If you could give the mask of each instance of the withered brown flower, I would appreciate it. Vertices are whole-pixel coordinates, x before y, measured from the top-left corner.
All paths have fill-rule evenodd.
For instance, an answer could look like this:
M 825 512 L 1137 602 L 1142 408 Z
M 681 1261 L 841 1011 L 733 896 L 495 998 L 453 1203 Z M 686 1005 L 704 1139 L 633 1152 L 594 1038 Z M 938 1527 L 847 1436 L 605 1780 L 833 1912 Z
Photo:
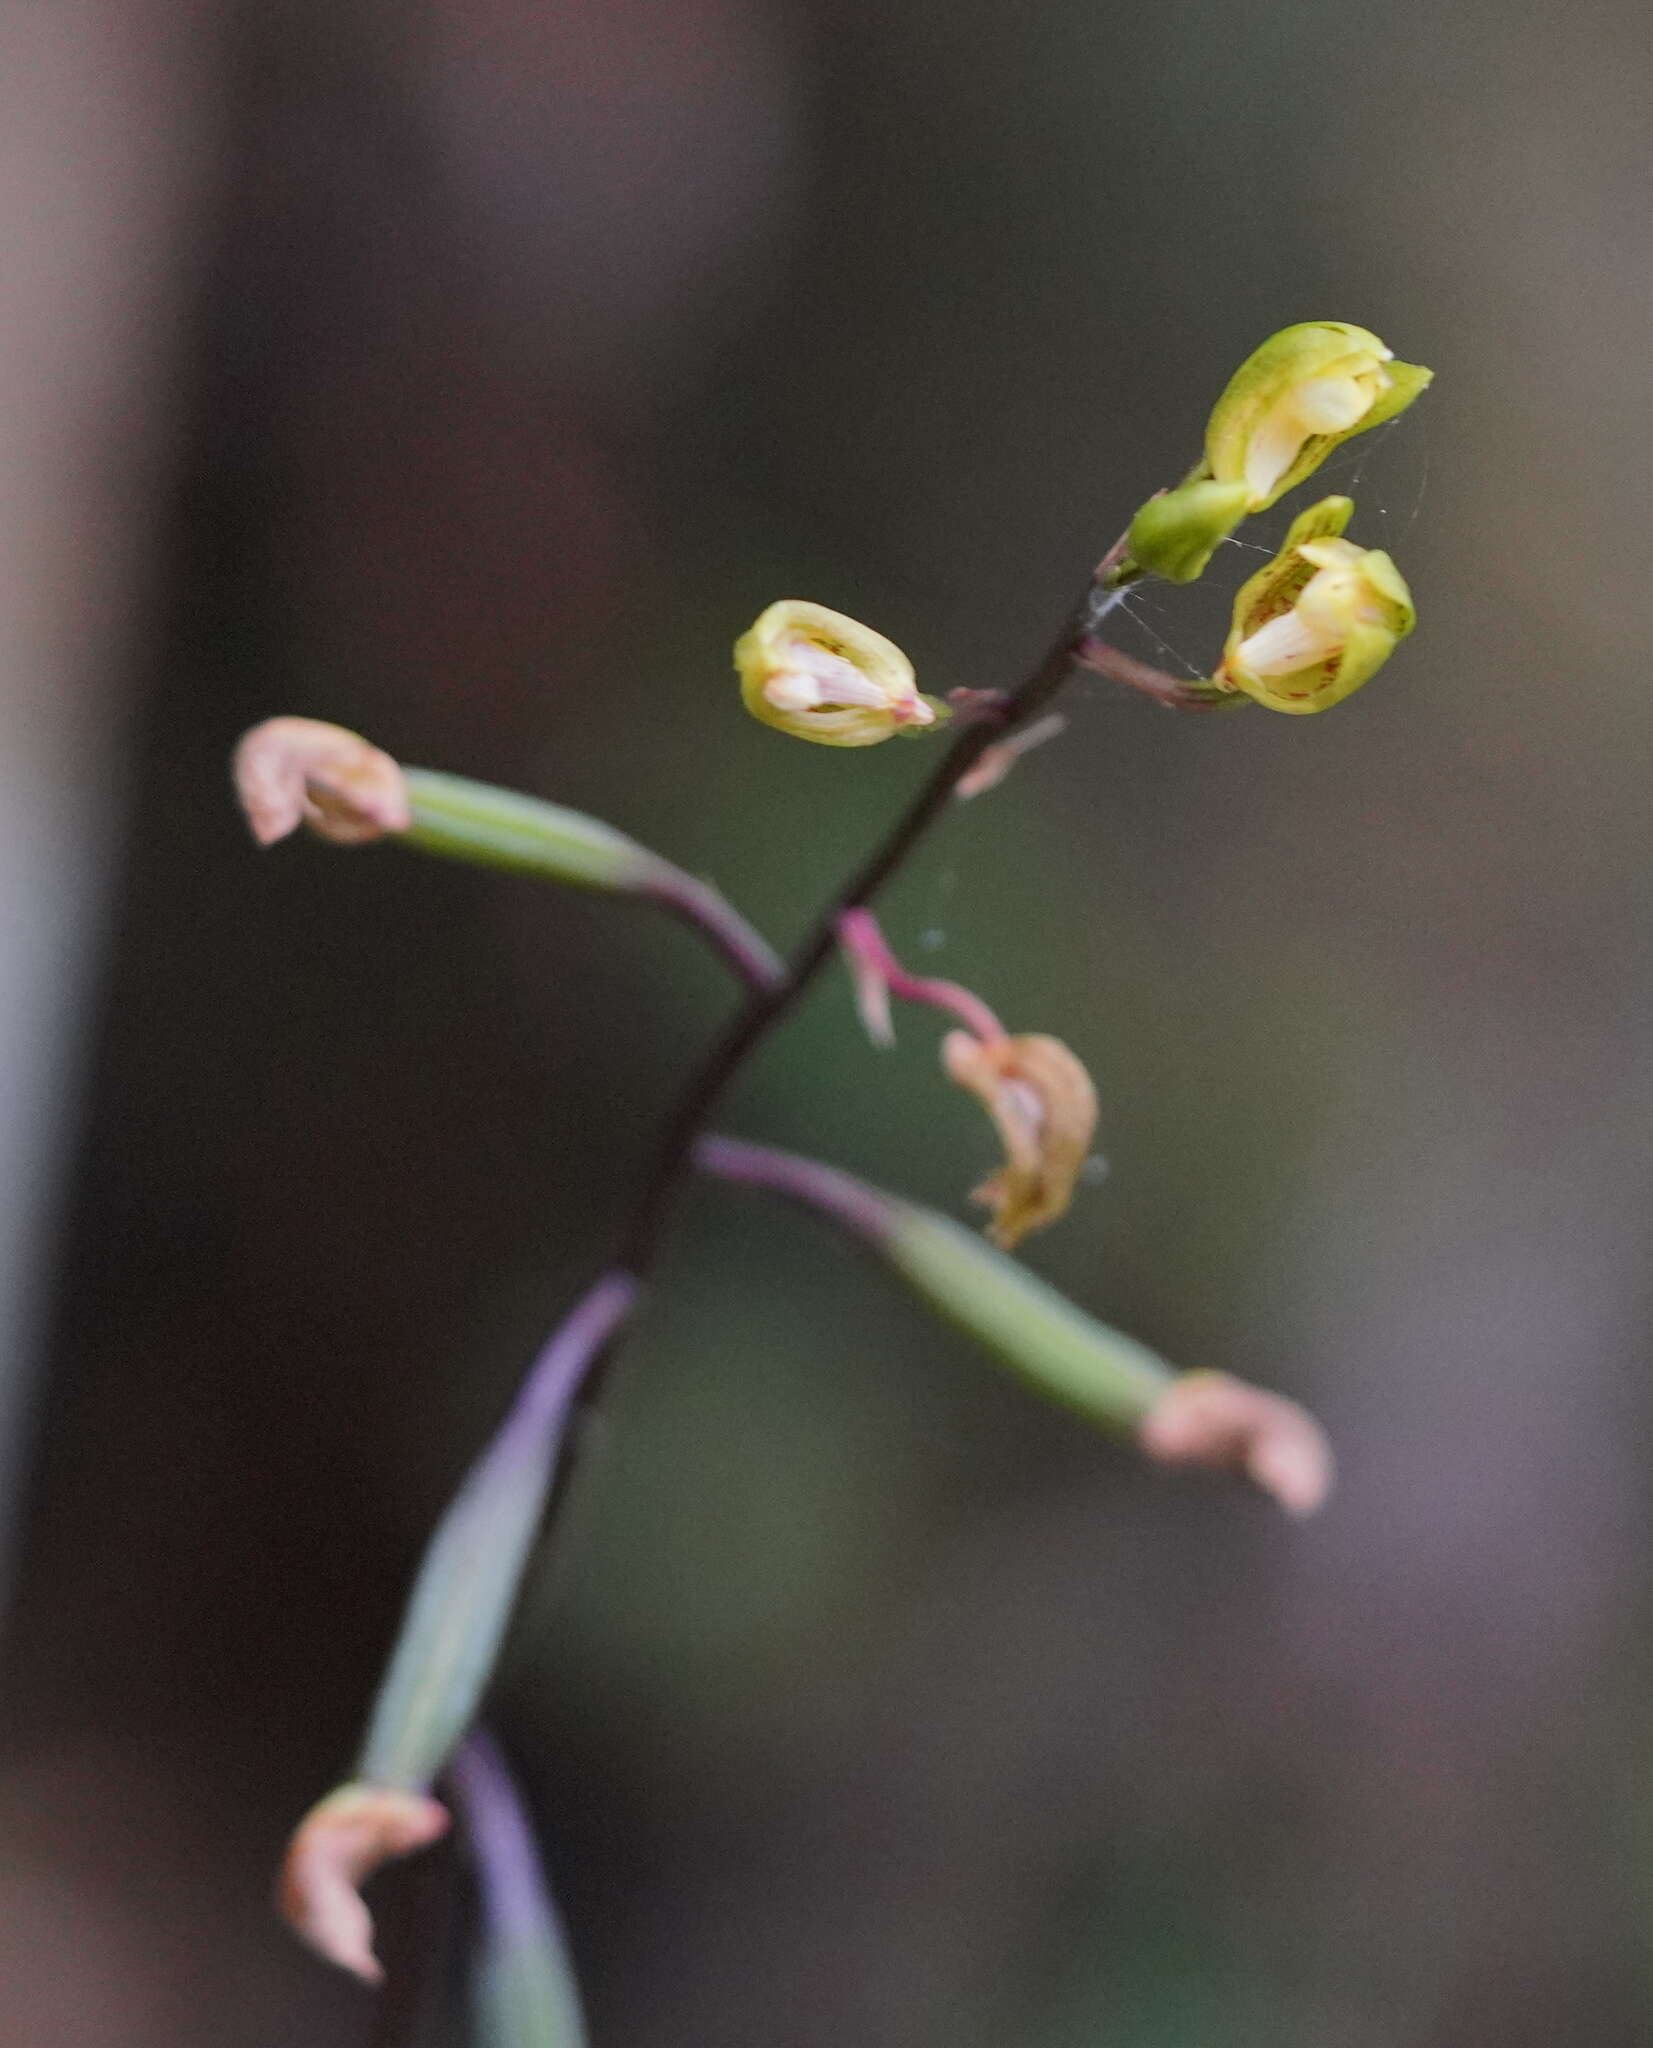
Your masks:
M 450 1817 L 439 1801 L 419 1793 L 353 1782 L 335 1790 L 311 1809 L 292 1836 L 282 1867 L 277 1894 L 280 1911 L 297 1933 L 321 1955 L 372 1985 L 382 1981 L 383 1971 L 373 1951 L 373 1921 L 359 1888 L 383 1863 L 429 1845 L 445 1833 Z
M 1025 1235 L 1061 1217 L 1070 1204 L 1077 1176 L 1089 1151 L 1096 1123 L 1097 1105 L 1094 1087 L 1083 1065 L 1061 1041 L 1039 1033 L 983 1039 L 966 1032 L 952 1032 L 942 1042 L 943 1065 L 950 1078 L 982 1099 L 1006 1147 L 1006 1163 L 975 1190 L 972 1197 L 995 1211 L 987 1235 L 1003 1249 L 1013 1249 Z
M 1324 1430 L 1306 1409 L 1283 1395 L 1260 1389 L 1221 1371 L 1188 1371 L 1173 1381 L 1138 1427 L 1138 1438 L 1147 1456 L 1166 1465 L 1197 1465 L 1242 1473 L 1296 1516 L 1312 1513 L 1322 1504 L 1332 1484 L 1333 1458 Z
M 302 823 L 333 843 L 355 845 L 408 829 L 411 814 L 402 770 L 393 758 L 357 734 L 322 721 L 296 717 L 276 717 L 251 728 L 236 746 L 232 768 L 237 795 L 255 840 L 267 846 L 287 836 Z

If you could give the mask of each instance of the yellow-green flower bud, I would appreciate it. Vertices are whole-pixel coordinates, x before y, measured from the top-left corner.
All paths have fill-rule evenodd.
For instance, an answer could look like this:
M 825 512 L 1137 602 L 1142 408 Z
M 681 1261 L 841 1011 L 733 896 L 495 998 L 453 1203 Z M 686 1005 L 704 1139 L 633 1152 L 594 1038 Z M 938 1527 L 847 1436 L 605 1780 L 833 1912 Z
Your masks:
M 782 600 L 770 606 L 735 645 L 734 656 L 746 708 L 762 722 L 798 737 L 834 747 L 859 747 L 878 743 L 898 733 L 915 733 L 938 726 L 948 716 L 945 707 L 918 692 L 911 663 L 892 642 L 851 618 L 806 600 Z
M 1214 680 L 1220 688 L 1242 691 L 1269 708 L 1290 713 L 1314 712 L 1341 701 L 1372 676 L 1416 622 L 1409 589 L 1387 554 L 1358 547 L 1340 537 L 1354 508 L 1349 498 L 1333 496 L 1312 507 L 1294 522 L 1278 555 L 1240 589 L 1235 602 L 1232 627 Z
M 1310 322 L 1291 326 L 1273 335 L 1241 365 L 1214 408 L 1206 432 L 1206 466 L 1212 478 L 1223 484 L 1244 484 L 1247 511 L 1263 510 L 1307 477 L 1341 441 L 1394 417 L 1431 382 L 1432 371 L 1394 361 L 1390 348 L 1368 331 L 1342 322 Z
M 1198 479 L 1150 499 L 1137 511 L 1126 540 L 1130 557 L 1143 569 L 1172 582 L 1190 582 L 1202 574 L 1216 548 L 1232 532 L 1249 509 L 1249 494 L 1245 484 Z

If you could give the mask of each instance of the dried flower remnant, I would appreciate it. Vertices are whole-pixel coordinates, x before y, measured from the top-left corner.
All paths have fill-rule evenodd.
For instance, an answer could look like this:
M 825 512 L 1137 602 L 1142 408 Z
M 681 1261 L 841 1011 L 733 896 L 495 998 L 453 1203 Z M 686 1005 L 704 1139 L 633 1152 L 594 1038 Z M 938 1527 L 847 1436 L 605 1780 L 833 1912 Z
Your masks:
M 1066 729 L 1067 720 L 1061 713 L 1050 713 L 987 747 L 970 770 L 958 780 L 954 794 L 961 800 L 970 800 L 999 786 L 1023 755 L 1059 736 Z
M 779 730 L 821 744 L 847 748 L 873 745 L 900 733 L 919 733 L 946 721 L 947 708 L 918 692 L 911 662 L 891 641 L 851 618 L 809 601 L 783 599 L 767 608 L 734 648 L 744 706 L 759 720 Z
M 1223 689 L 1241 691 L 1271 709 L 1294 714 L 1312 713 L 1340 702 L 1371 677 L 1414 626 L 1416 614 L 1404 580 L 1386 552 L 1361 548 L 1340 537 L 1354 507 L 1347 497 L 1329 497 L 1296 519 L 1278 556 L 1239 590 L 1232 627 L 1214 682 Z
M 277 1900 L 284 1918 L 315 1951 L 370 1984 L 381 1983 L 384 1973 L 373 1950 L 373 1918 L 360 1895 L 361 1886 L 386 1862 L 408 1855 L 435 1842 L 448 1828 L 449 1816 L 439 1801 L 419 1793 L 362 1783 L 342 1785 L 311 1809 L 292 1836 L 280 1875 Z
M 951 1080 L 980 1097 L 994 1122 L 1006 1149 L 1006 1163 L 973 1191 L 973 1199 L 994 1210 L 987 1235 L 1004 1250 L 1013 1249 L 1027 1235 L 1066 1214 L 1095 1131 L 1098 1101 L 1085 1067 L 1059 1039 L 1036 1034 L 981 1039 L 964 1032 L 952 1032 L 942 1043 L 942 1063 Z
M 1303 322 L 1269 337 L 1237 370 L 1211 413 L 1206 436 L 1206 471 L 1218 485 L 1244 484 L 1247 512 L 1265 509 L 1302 481 L 1344 440 L 1396 416 L 1419 395 L 1432 379 L 1430 370 L 1394 361 L 1393 351 L 1370 331 L 1344 322 Z
M 393 758 L 357 734 L 336 725 L 300 717 L 276 717 L 251 728 L 236 746 L 232 768 L 237 795 L 255 840 L 266 847 L 289 835 L 302 823 L 322 837 L 341 845 L 361 844 L 409 828 L 410 806 L 402 770 Z
M 995 1211 L 988 1235 L 1005 1250 L 1066 1212 L 1094 1133 L 1097 1114 L 1096 1092 L 1084 1067 L 1062 1042 L 1044 1035 L 1009 1036 L 992 1010 L 971 991 L 952 981 L 911 975 L 900 965 L 871 910 L 861 906 L 840 915 L 836 931 L 855 983 L 857 1009 L 874 1045 L 893 1044 L 890 997 L 940 1010 L 967 1028 L 947 1035 L 940 1051 L 948 1078 L 979 1096 L 996 1124 L 1007 1153 L 1006 1165 L 975 1189 L 972 1197 Z
M 1324 1504 L 1335 1470 L 1329 1445 L 1321 1425 L 1297 1402 L 1216 1371 L 1195 1371 L 1174 1380 L 1139 1425 L 1138 1439 L 1147 1456 L 1164 1465 L 1190 1465 L 1233 1471 L 1249 1478 L 1292 1514 L 1306 1517 Z

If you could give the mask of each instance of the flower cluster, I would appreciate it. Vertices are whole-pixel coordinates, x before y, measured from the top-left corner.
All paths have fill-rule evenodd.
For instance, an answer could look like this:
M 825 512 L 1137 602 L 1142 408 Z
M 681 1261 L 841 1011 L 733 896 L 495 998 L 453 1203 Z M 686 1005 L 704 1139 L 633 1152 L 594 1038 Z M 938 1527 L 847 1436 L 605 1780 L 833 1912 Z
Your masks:
M 1379 336 L 1349 323 L 1319 321 L 1288 326 L 1268 339 L 1237 369 L 1209 416 L 1203 458 L 1177 488 L 1150 497 L 1107 562 L 1104 587 L 1118 587 L 1146 573 L 1180 584 L 1201 576 L 1220 545 L 1247 516 L 1266 510 L 1307 478 L 1343 441 L 1397 417 L 1431 382 L 1430 370 L 1398 361 Z M 1208 708 L 1244 695 L 1274 710 L 1300 714 L 1328 708 L 1371 677 L 1415 621 L 1410 592 L 1388 555 L 1341 539 L 1352 501 L 1329 497 L 1296 521 L 1275 559 L 1240 590 L 1223 659 L 1212 676 L 1192 684 L 1130 676 L 1131 660 L 1095 641 L 1081 659 L 1183 709 Z M 947 715 L 944 705 L 918 692 L 911 663 L 893 643 L 854 619 L 803 600 L 772 604 L 736 644 L 735 661 L 747 710 L 773 728 L 821 744 L 855 748 L 935 729 Z M 985 764 L 977 786 L 985 788 L 1014 756 L 1015 739 Z
M 1246 516 L 1266 509 L 1305 479 L 1346 439 L 1394 418 L 1428 386 L 1432 372 L 1397 360 L 1377 335 L 1343 322 L 1309 322 L 1286 328 L 1266 341 L 1235 373 L 1210 416 L 1203 461 L 1178 488 L 1149 499 L 1132 522 L 1126 544 L 1129 570 L 1183 583 L 1202 575 L 1216 549 Z M 1240 591 L 1223 662 L 1211 682 L 1218 691 L 1241 691 L 1272 709 L 1298 713 L 1328 708 L 1370 678 L 1414 621 L 1407 585 L 1387 555 L 1341 540 L 1352 506 L 1347 498 L 1326 499 L 1295 523 L 1275 560 Z

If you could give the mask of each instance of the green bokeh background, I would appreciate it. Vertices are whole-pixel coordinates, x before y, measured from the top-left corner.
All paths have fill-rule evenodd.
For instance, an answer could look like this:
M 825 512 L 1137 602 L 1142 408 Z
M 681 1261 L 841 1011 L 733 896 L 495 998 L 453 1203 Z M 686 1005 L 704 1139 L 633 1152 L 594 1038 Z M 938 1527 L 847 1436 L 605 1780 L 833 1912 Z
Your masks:
M 22 1959 L 52 2039 L 145 2048 L 366 2039 L 366 2006 L 269 1923 L 263 1893 L 286 1826 L 345 1767 L 422 1538 L 542 1333 L 604 1258 L 675 1088 L 731 1002 L 717 965 L 650 915 L 383 850 L 250 852 L 222 791 L 235 733 L 278 710 L 356 725 L 406 760 L 515 784 L 605 816 L 721 886 L 784 944 L 934 759 L 917 745 L 846 754 L 794 745 L 740 716 L 727 648 L 773 597 L 811 596 L 889 633 L 933 690 L 1014 680 L 1137 501 L 1182 471 L 1235 361 L 1289 320 L 1350 318 L 1438 372 L 1425 401 L 1321 472 L 1411 580 L 1421 627 L 1371 687 L 1324 719 L 1177 719 L 1098 681 L 1074 688 L 1067 734 L 943 824 L 884 905 L 897 950 L 1076 1048 L 1099 1081 L 1106 1174 L 1027 1255 L 1034 1268 L 1180 1363 L 1219 1365 L 1310 1401 L 1340 1446 L 1338 1500 L 1303 1528 L 1226 1485 L 1164 1482 L 1004 1381 L 810 1220 L 719 1189 L 691 1194 L 556 1555 L 536 1570 L 498 1703 L 547 1839 L 602 2047 L 1155 2048 L 1630 2048 L 1648 2039 L 1647 1210 L 1648 304 L 1646 20 L 1629 6 L 1006 5 L 361 5 L 225 15 L 196 271 L 184 300 L 155 629 L 133 646 L 132 808 L 89 1054 L 87 1107 L 10 1656 L 8 1854 L 90 1917 L 111 1996 L 94 2025 L 52 1944 Z M 993 1149 L 917 1016 L 876 1056 L 832 976 L 727 1103 L 727 1128 L 822 1155 L 957 1213 Z M 1212 658 L 1250 554 L 1225 548 L 1201 589 L 1142 593 L 1121 644 L 1188 674 Z

